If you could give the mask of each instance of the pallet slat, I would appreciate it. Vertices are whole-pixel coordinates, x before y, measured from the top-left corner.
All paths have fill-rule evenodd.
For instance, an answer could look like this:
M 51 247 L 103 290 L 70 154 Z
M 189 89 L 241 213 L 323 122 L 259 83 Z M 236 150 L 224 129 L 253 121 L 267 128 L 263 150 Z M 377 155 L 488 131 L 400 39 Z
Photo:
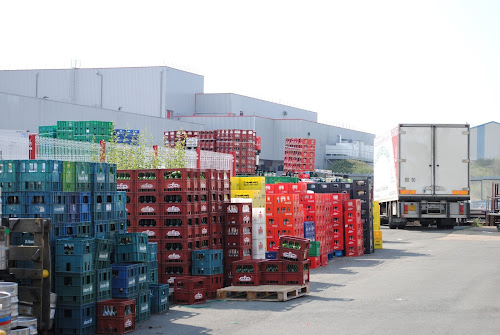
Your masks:
M 299 286 L 279 285 L 271 285 L 249 286 L 248 287 L 242 286 L 231 286 L 217 290 L 217 299 L 220 300 L 254 301 L 285 301 L 303 296 L 310 292 L 310 286 L 308 285 Z

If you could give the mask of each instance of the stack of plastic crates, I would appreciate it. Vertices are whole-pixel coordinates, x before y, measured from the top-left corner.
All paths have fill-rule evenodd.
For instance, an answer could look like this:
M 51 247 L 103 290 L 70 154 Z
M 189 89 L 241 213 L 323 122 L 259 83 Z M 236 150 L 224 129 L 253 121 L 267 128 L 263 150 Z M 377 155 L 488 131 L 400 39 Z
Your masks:
M 69 238 L 56 240 L 55 253 L 55 290 L 57 295 L 56 324 L 56 334 L 94 334 L 96 326 L 95 320 L 96 314 L 96 282 L 95 259 L 95 240 L 92 238 Z

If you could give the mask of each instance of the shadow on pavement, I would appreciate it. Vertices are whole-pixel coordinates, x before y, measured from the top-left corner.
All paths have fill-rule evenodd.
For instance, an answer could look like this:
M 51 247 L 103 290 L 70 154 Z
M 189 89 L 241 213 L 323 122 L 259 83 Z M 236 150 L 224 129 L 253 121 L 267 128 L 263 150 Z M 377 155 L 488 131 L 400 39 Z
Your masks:
M 159 315 L 152 315 L 150 320 L 147 323 L 137 324 L 135 334 L 145 334 L 149 335 L 164 334 L 203 334 L 214 334 L 211 329 L 187 325 L 174 322 L 178 320 L 188 319 L 198 315 L 199 313 L 190 312 L 177 310 L 177 309 L 171 310 L 168 313 Z
M 319 292 L 324 291 L 331 287 L 342 287 L 346 285 L 344 285 L 329 283 L 320 282 L 312 281 L 310 284 L 311 293 L 312 292 Z

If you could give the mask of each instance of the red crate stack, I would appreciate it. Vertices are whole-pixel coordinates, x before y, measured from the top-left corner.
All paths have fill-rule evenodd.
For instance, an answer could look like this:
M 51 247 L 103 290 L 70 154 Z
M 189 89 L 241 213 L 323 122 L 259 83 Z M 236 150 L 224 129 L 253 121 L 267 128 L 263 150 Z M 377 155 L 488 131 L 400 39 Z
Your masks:
M 364 255 L 363 228 L 361 217 L 361 203 L 359 199 L 350 199 L 348 200 L 344 200 L 343 204 L 344 222 L 344 226 L 345 250 L 346 256 L 353 257 Z
M 156 169 L 149 170 L 119 171 L 120 175 L 130 176 L 131 180 L 126 179 L 126 183 L 131 191 L 127 193 L 128 231 L 146 233 L 150 240 L 158 243 L 159 281 L 163 283 L 172 283 L 174 277 L 191 275 L 191 255 L 193 250 L 208 249 L 223 249 L 223 235 L 224 213 L 223 209 L 225 188 L 224 178 L 229 179 L 229 171 L 194 169 Z
M 285 138 L 285 146 L 284 165 L 283 169 L 284 173 L 290 172 L 293 173 L 305 172 L 310 171 L 314 171 L 315 165 L 315 157 L 316 141 L 315 139 L 297 138 Z
M 192 138 L 198 140 L 199 136 L 199 132 L 197 131 L 166 131 L 168 132 L 164 132 L 164 146 L 174 148 L 177 141 L 185 141 L 185 146 L 190 147 L 194 147 L 193 143 L 196 143 L 197 141 L 192 142 Z
M 236 261 L 232 263 L 231 273 L 232 277 L 232 286 L 256 286 L 261 285 L 262 281 L 262 266 L 265 261 L 263 260 L 255 260 L 244 260 Z
M 310 240 L 304 238 L 289 236 L 281 236 L 279 241 L 278 258 L 283 261 L 283 285 L 305 285 L 309 283 L 309 272 L 310 262 L 308 259 Z
M 333 238 L 332 245 L 333 251 L 337 251 L 344 250 L 344 221 L 343 202 L 349 198 L 349 195 L 346 193 L 341 193 L 339 194 L 331 194 L 330 196 L 332 200 L 331 215 L 332 224 L 333 232 Z
M 227 286 L 232 282 L 231 270 L 233 262 L 243 260 L 252 260 L 252 203 L 229 203 L 224 205 L 225 220 L 224 225 L 224 253 L 223 257 L 224 263 L 224 280 Z
M 174 291 L 174 303 L 177 304 L 189 305 L 201 303 L 205 303 L 207 298 L 206 293 L 206 278 L 203 276 L 184 276 L 180 277 L 176 277 L 173 281 Z
M 302 237 L 304 236 L 304 228 L 303 224 L 304 220 L 304 209 L 300 202 L 300 194 L 270 194 L 272 195 L 266 195 L 266 231 L 267 251 L 274 251 L 278 250 L 280 236 L 287 235 Z

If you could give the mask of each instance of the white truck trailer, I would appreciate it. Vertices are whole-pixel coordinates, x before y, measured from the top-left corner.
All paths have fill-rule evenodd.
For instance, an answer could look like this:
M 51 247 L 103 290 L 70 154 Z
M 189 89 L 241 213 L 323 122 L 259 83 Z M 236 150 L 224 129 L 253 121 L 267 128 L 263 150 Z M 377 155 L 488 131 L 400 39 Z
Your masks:
M 442 228 L 449 228 L 468 219 L 470 214 L 470 168 L 469 144 L 470 138 L 469 125 L 463 124 L 401 124 L 387 133 L 375 138 L 374 151 L 374 200 L 380 202 L 382 220 L 387 222 L 390 228 L 404 228 L 408 222 L 419 221 L 423 227 L 433 223 Z

